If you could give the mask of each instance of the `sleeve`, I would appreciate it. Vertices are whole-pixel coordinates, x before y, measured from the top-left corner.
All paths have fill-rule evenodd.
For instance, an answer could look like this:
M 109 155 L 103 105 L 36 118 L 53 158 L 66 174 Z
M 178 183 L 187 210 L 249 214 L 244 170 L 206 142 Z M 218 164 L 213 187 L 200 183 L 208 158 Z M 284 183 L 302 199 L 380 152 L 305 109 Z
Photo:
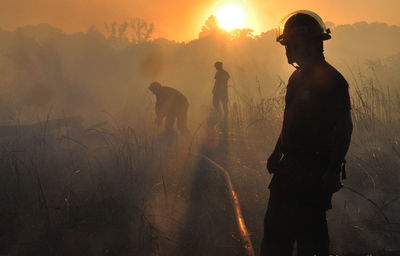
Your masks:
M 162 114 L 162 106 L 160 101 L 158 97 L 157 98 L 155 106 L 155 111 L 157 116 L 161 116 Z
M 340 75 L 336 80 L 336 81 L 332 86 L 332 93 L 331 98 L 332 110 L 337 111 L 346 111 L 351 109 L 351 105 L 349 93 L 349 86 L 346 80 Z
M 292 85 L 296 83 L 297 77 L 299 72 L 296 70 L 291 76 L 288 81 L 286 89 L 285 102 L 285 110 L 291 104 L 293 97 L 295 94 L 294 89 L 295 91 L 295 87 Z
M 171 96 L 169 92 L 164 88 L 162 88 L 156 97 L 156 107 L 155 105 L 156 110 L 156 114 L 161 116 L 165 116 L 167 114 L 170 104 L 171 100 Z

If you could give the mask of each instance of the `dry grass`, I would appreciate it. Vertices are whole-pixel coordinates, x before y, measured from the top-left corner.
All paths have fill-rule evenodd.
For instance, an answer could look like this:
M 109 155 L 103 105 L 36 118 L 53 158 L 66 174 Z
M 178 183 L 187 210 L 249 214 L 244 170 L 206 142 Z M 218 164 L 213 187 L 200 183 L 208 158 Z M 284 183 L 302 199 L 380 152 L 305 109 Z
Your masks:
M 214 143 L 222 138 L 218 128 L 199 126 L 190 142 L 161 136 L 150 129 L 135 130 L 131 127 L 114 122 L 103 128 L 94 127 L 78 132 L 71 132 L 70 127 L 49 131 L 45 125 L 33 132 L 23 134 L 19 133 L 1 142 L 0 175 L 0 205 L 1 209 L 0 255 L 164 255 L 175 252 L 190 251 L 192 246 L 209 246 L 208 253 L 212 252 L 213 244 L 204 245 L 198 235 L 212 233 L 221 244 L 218 252 L 234 250 L 237 234 L 228 234 L 231 241 L 218 238 L 216 216 L 230 216 L 225 200 L 224 188 L 219 187 L 221 180 L 209 171 L 206 178 L 194 170 L 204 167 L 188 157 L 187 150 L 202 150 L 229 171 L 242 208 L 244 218 L 257 251 L 262 234 L 262 222 L 268 196 L 267 183 L 270 177 L 265 172 L 265 160 L 279 134 L 284 104 L 283 98 L 285 83 L 277 84 L 273 94 L 266 97 L 259 89 L 259 95 L 251 99 L 238 95 L 232 97 L 229 131 L 224 139 L 226 147 L 222 152 Z M 375 87 L 373 80 L 358 77 L 351 85 L 352 94 L 354 130 L 353 141 L 348 157 L 348 179 L 344 182 L 349 189 L 340 191 L 335 198 L 334 207 L 329 216 L 331 226 L 333 251 L 340 253 L 397 250 L 400 232 L 398 214 L 400 207 L 400 192 L 398 188 L 400 163 L 399 129 L 400 123 L 400 100 L 398 92 L 388 88 Z M 199 228 L 204 225 L 185 215 L 198 213 L 202 207 L 212 207 L 203 213 L 215 227 L 205 232 L 186 228 L 189 226 Z M 199 241 L 188 241 L 181 237 L 186 232 L 194 237 Z M 204 201 L 197 193 L 203 193 L 210 201 Z M 219 194 L 218 201 L 211 203 L 214 194 Z M 192 209 L 190 204 L 202 203 Z M 214 133 L 204 135 L 210 128 Z

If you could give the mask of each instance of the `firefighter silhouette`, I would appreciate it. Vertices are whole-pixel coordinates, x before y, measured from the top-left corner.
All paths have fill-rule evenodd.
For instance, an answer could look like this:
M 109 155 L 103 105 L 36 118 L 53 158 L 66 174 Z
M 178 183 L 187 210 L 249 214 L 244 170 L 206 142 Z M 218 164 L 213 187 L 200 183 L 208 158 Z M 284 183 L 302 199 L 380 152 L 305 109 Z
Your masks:
M 184 133 L 188 133 L 187 122 L 187 113 L 189 105 L 187 98 L 183 94 L 177 90 L 171 87 L 166 86 L 162 86 L 159 82 L 154 82 L 150 84 L 149 89 L 156 97 L 156 102 L 155 106 L 156 118 L 155 122 L 159 127 L 165 118 L 165 130 L 172 133 L 175 122 L 177 120 L 177 125 L 180 132 Z
M 331 199 L 334 192 L 338 191 L 341 187 L 340 175 L 343 171 L 344 159 L 350 144 L 352 129 L 352 122 L 350 112 L 350 102 L 347 82 L 339 72 L 325 61 L 323 50 L 323 41 L 331 38 L 330 31 L 325 26 L 321 18 L 316 14 L 310 11 L 296 11 L 285 18 L 278 29 L 277 41 L 285 46 L 288 62 L 296 68 L 288 82 L 285 100 L 286 104 L 282 129 L 274 150 L 267 162 L 267 170 L 274 175 L 269 186 L 270 196 L 264 222 L 264 236 L 261 247 L 261 255 L 275 256 L 280 255 L 292 255 L 295 241 L 297 244 L 297 256 L 329 256 L 329 242 L 328 227 L 326 219 L 326 211 L 331 208 Z
M 222 105 L 223 110 L 223 114 L 226 118 L 227 117 L 228 109 L 228 81 L 230 77 L 229 73 L 223 69 L 223 63 L 218 61 L 214 65 L 217 71 L 215 75 L 215 83 L 213 89 L 213 103 L 214 107 L 220 115 L 222 115 L 221 106 Z

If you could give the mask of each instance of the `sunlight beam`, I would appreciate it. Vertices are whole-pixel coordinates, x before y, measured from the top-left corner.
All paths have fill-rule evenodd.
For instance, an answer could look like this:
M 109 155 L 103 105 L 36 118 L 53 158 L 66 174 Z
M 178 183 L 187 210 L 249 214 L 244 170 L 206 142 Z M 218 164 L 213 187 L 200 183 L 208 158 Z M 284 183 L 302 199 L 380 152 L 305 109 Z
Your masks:
M 232 30 L 233 29 L 242 28 L 243 26 L 244 18 L 244 14 L 243 9 L 238 6 L 234 5 L 226 5 L 217 11 L 216 16 L 220 27 L 228 31 Z

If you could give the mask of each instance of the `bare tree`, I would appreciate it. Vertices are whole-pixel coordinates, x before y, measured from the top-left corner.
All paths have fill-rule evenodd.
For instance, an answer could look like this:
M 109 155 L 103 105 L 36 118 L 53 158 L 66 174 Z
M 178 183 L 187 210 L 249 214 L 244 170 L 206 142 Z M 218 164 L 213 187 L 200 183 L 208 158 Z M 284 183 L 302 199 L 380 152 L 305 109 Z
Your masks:
M 148 41 L 151 37 L 154 31 L 154 24 L 150 23 L 147 23 L 144 19 L 138 18 L 132 18 L 130 22 L 130 27 L 132 28 L 133 34 L 132 41 L 136 43 L 142 43 Z
M 121 39 L 123 38 L 126 32 L 128 27 L 128 23 L 127 22 L 123 22 L 125 23 L 120 24 L 118 28 L 118 38 Z
M 118 23 L 117 22 L 113 22 L 109 24 L 107 23 L 105 23 L 105 27 L 107 31 L 109 34 L 109 38 L 114 39 L 118 38 L 116 37 L 117 27 Z

